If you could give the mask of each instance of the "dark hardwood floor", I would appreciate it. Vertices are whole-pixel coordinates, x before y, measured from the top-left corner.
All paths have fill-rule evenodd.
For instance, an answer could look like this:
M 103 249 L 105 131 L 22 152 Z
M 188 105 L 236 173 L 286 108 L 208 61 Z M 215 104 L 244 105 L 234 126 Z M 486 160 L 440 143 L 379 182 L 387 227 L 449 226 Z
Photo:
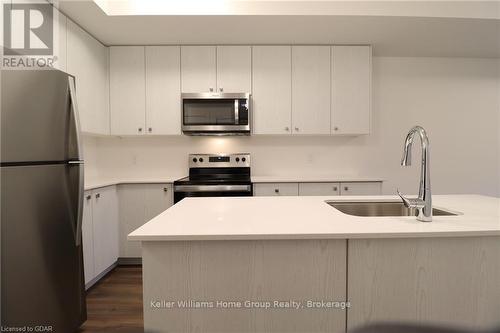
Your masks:
M 88 291 L 87 296 L 87 320 L 78 333 L 92 333 L 96 332 L 103 333 L 136 333 L 143 332 L 142 270 L 141 266 L 119 266 L 111 272 Z

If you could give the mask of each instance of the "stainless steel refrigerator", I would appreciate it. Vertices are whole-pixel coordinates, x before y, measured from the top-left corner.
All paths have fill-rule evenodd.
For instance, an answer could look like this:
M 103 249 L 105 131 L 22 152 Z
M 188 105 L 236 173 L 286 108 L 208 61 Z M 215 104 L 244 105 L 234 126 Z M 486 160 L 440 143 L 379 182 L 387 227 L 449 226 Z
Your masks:
M 1 72 L 1 176 L 0 181 L 1 193 L 1 327 L 24 327 L 51 326 L 54 333 L 73 333 L 86 319 L 86 311 L 81 232 L 83 200 L 83 163 L 79 135 L 79 127 L 74 78 L 59 70 L 13 70 Z

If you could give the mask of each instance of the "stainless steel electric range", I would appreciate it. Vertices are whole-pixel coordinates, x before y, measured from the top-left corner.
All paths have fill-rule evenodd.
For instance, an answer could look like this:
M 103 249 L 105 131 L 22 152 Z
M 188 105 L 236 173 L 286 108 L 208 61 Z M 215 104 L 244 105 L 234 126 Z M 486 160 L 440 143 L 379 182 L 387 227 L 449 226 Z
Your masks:
M 174 204 L 186 197 L 219 197 L 242 196 L 252 196 L 253 194 L 251 179 L 250 162 L 250 154 L 246 153 L 238 154 L 189 154 L 189 176 L 178 180 L 174 182 Z

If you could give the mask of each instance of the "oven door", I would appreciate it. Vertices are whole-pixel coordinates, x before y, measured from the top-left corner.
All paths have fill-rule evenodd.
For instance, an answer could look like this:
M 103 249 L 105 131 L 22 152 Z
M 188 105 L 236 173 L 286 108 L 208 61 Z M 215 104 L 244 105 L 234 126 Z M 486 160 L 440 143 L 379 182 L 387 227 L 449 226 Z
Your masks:
M 223 197 L 246 196 L 253 196 L 252 185 L 248 185 L 174 185 L 174 203 L 178 202 L 184 198 L 189 197 Z
M 182 94 L 182 129 L 185 134 L 194 135 L 220 135 L 237 134 L 246 135 L 250 134 L 250 117 L 249 94 L 190 94 Z

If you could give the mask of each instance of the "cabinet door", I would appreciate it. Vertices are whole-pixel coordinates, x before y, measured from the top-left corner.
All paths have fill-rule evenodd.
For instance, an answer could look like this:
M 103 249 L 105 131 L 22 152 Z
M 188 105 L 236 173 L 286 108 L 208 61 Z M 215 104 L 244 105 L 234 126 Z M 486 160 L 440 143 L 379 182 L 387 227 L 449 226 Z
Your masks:
M 85 195 L 83 210 L 82 233 L 82 242 L 83 252 L 84 268 L 85 284 L 89 283 L 95 276 L 94 263 L 94 252 L 93 231 L 92 208 L 92 195 L 91 191 L 87 191 L 83 194 Z
M 54 62 L 54 67 L 62 71 L 67 72 L 67 30 L 66 23 L 67 19 L 65 15 L 57 11 L 57 13 L 54 13 L 54 26 L 56 26 L 54 37 L 55 37 L 54 44 L 54 55 L 56 58 Z
M 298 183 L 262 183 L 254 185 L 254 196 L 296 196 L 299 194 L 298 187 Z
M 252 49 L 253 98 L 254 134 L 291 134 L 291 46 L 254 46 Z
M 181 70 L 182 92 L 194 93 L 215 91 L 216 85 L 216 46 L 181 46 Z
M 293 134 L 330 134 L 330 94 L 331 90 L 330 85 L 330 46 L 292 46 L 292 128 Z
M 146 82 L 146 125 L 148 134 L 176 135 L 181 133 L 181 116 L 180 75 L 180 46 L 147 46 L 145 50 Z
M 119 257 L 124 258 L 136 258 L 141 257 L 141 246 L 140 242 L 127 241 L 128 234 L 135 230 L 157 215 L 165 210 L 173 204 L 172 189 L 172 184 L 124 184 L 119 186 L 119 214 L 120 218 L 119 229 Z
M 145 131 L 145 70 L 144 47 L 140 46 L 131 46 L 121 47 L 110 47 L 110 94 L 111 116 L 111 134 L 116 135 L 130 135 L 143 134 Z
M 299 196 L 335 196 L 340 194 L 340 183 L 299 183 Z
M 381 182 L 343 182 L 340 187 L 340 191 L 341 195 L 380 195 L 382 191 Z
M 251 93 L 251 46 L 217 46 L 217 88 L 218 92 L 238 93 L 245 92 Z
M 147 188 L 145 207 L 145 223 L 161 213 L 173 205 L 173 191 L 172 184 L 149 184 Z
M 95 39 L 70 20 L 67 20 L 67 71 L 76 77 L 76 91 L 82 131 L 85 132 L 101 134 L 109 134 L 109 82 L 108 77 L 109 59 L 108 48 Z
M 332 53 L 332 134 L 370 134 L 371 80 L 371 46 L 332 46 Z
M 116 186 L 109 186 L 92 191 L 93 209 L 93 225 L 94 247 L 94 255 L 95 275 L 98 275 L 115 263 L 118 257 L 118 206 Z

